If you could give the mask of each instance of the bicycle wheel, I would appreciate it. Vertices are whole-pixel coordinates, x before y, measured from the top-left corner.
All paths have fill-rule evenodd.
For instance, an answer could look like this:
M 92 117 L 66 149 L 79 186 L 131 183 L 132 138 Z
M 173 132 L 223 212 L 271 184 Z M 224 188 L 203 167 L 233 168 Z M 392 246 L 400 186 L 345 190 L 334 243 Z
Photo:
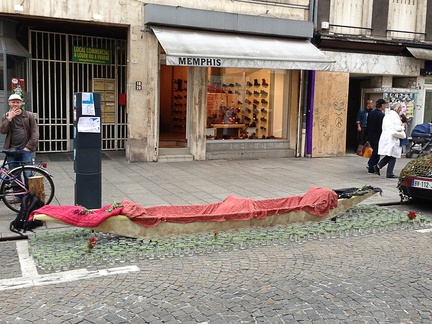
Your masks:
M 55 191 L 54 183 L 49 173 L 42 169 L 34 166 L 25 166 L 23 167 L 17 167 L 8 173 L 12 176 L 11 180 L 3 180 L 0 190 L 4 202 L 7 207 L 15 212 L 19 212 L 21 201 L 21 197 L 27 193 L 28 193 L 28 177 L 40 176 L 43 177 L 43 181 L 45 196 L 45 204 L 49 204 L 53 199 Z

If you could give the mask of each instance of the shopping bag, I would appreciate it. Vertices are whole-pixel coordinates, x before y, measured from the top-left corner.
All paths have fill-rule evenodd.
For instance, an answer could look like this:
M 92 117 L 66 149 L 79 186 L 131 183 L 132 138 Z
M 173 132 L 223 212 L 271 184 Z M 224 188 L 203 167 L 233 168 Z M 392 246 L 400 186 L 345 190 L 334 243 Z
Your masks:
M 363 156 L 364 145 L 358 145 L 358 147 L 356 153 L 358 156 Z
M 365 158 L 370 158 L 372 154 L 373 150 L 373 149 L 370 144 L 369 142 L 366 142 L 363 148 L 363 155 L 361 155 Z

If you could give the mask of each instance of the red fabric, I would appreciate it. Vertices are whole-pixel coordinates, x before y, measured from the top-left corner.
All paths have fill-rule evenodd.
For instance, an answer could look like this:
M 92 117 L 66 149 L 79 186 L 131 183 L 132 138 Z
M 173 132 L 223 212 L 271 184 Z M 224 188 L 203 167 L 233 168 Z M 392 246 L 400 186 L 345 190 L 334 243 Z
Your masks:
M 60 206 L 46 205 L 32 212 L 29 218 L 31 221 L 35 214 L 44 214 L 63 221 L 64 222 L 73 225 L 81 227 L 96 227 L 108 218 L 112 216 L 119 215 L 121 214 L 122 208 L 117 208 L 110 212 L 106 211 L 112 205 L 107 205 L 99 209 L 93 210 L 93 213 L 89 214 L 79 214 L 78 211 L 82 211 L 85 209 L 80 206 Z
M 104 212 L 111 206 L 108 205 L 89 214 L 81 215 L 75 211 L 84 208 L 77 206 L 54 206 L 48 205 L 36 210 L 31 214 L 45 214 L 63 221 L 72 225 L 83 227 L 96 227 L 110 216 L 124 214 L 137 224 L 148 227 L 152 227 L 162 222 L 180 223 L 203 222 L 221 222 L 231 220 L 263 219 L 271 215 L 288 213 L 294 211 L 304 211 L 317 216 L 327 215 L 331 209 L 336 208 L 338 203 L 337 195 L 334 191 L 322 188 L 312 187 L 305 195 L 255 201 L 249 198 L 241 198 L 234 196 L 229 196 L 222 202 L 209 204 L 185 206 L 156 206 L 146 208 L 127 200 L 120 202 L 121 207 L 109 212 Z

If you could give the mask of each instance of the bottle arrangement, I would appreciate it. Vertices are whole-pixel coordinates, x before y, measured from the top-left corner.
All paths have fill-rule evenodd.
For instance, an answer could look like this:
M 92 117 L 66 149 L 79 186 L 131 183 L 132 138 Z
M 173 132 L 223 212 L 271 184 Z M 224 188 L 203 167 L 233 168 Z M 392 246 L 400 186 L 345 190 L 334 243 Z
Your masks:
M 296 244 L 303 244 L 313 240 L 343 239 L 344 237 L 371 235 L 403 230 L 409 231 L 430 227 L 430 221 L 425 215 L 418 215 L 414 218 L 409 218 L 405 212 L 379 206 L 359 204 L 339 215 L 333 220 L 300 224 L 279 225 L 272 227 L 251 227 L 238 230 L 220 232 L 200 233 L 156 239 L 128 238 L 100 232 L 94 233 L 90 229 L 78 228 L 70 230 L 52 232 L 48 231 L 35 233 L 29 237 L 29 252 L 41 274 L 83 268 L 101 269 L 150 260 L 191 256 L 232 251 L 271 245 L 281 245 L 288 246 Z M 95 237 L 95 243 L 90 252 L 86 247 L 86 243 L 91 237 Z

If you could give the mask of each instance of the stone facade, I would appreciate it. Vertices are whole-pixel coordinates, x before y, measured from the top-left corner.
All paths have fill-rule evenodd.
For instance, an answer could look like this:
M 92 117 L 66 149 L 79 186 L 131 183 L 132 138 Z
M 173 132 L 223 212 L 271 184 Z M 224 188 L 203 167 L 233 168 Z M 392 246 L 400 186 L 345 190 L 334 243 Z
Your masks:
M 356 6 L 342 6 L 342 2 L 330 1 L 314 1 L 302 0 L 270 1 L 266 4 L 248 0 L 238 1 L 216 0 L 211 1 L 183 0 L 181 5 L 186 8 L 254 16 L 277 18 L 298 21 L 309 21 L 314 23 L 316 32 L 331 41 L 343 42 L 351 37 L 350 42 L 360 44 L 358 49 L 336 50 L 326 43 L 317 44 L 327 56 L 335 61 L 330 68 L 331 72 L 366 76 L 371 79 L 365 88 L 371 88 L 372 78 L 379 75 L 411 78 L 411 84 L 422 89 L 426 80 L 419 74 L 425 62 L 406 55 L 382 53 L 372 53 L 366 48 L 361 49 L 361 43 L 371 38 L 387 43 L 391 37 L 400 37 L 400 33 L 394 32 L 381 34 L 384 29 L 395 30 L 409 29 L 414 32 L 404 34 L 408 43 L 421 41 L 423 45 L 431 46 L 430 20 L 431 10 L 427 10 L 429 1 L 425 0 L 418 1 L 415 9 L 420 15 L 409 15 L 399 7 L 385 7 L 385 1 L 363 1 L 363 9 Z M 74 25 L 84 23 L 89 24 L 96 30 L 109 26 L 127 27 L 128 31 L 127 36 L 127 95 L 128 137 L 126 147 L 126 158 L 130 161 L 158 161 L 159 154 L 160 56 L 160 45 L 153 33 L 144 26 L 145 5 L 143 1 L 129 0 L 108 1 L 104 0 L 82 1 L 78 3 L 73 1 L 25 0 L 20 7 L 13 0 L 3 0 L 0 4 L 0 17 L 11 19 L 22 19 L 44 18 L 54 23 Z M 189 135 L 189 151 L 195 160 L 203 160 L 209 157 L 206 151 L 205 124 L 205 116 L 200 112 L 206 104 L 206 94 L 203 85 L 208 77 L 203 69 L 189 67 L 189 74 L 193 77 L 190 81 L 193 85 L 188 93 L 188 101 L 190 124 Z M 289 129 L 292 138 L 288 146 L 291 150 L 304 146 L 300 136 L 301 128 L 296 131 Z M 320 146 L 319 156 L 333 155 L 343 155 L 345 148 L 343 142 L 335 154 L 333 148 Z M 375 9 L 381 5 L 380 9 L 392 10 L 397 16 L 383 15 L 387 26 L 382 26 Z M 179 1 L 169 0 L 150 0 L 145 3 L 178 7 Z M 302 107 L 292 110 L 288 120 L 296 122 Z M 424 94 L 420 90 L 417 102 L 421 107 Z M 142 82 L 142 90 L 137 90 L 136 81 Z M 344 115 L 343 119 L 349 126 L 349 119 Z M 416 121 L 420 123 L 420 112 L 416 116 Z M 408 23 L 406 19 L 417 19 Z M 392 80 L 390 90 L 396 81 Z M 364 98 L 359 98 L 359 106 Z M 339 91 L 346 93 L 348 88 Z M 328 21 L 330 29 L 325 28 Z M 250 157 L 250 151 L 244 155 Z M 287 156 L 294 155 L 291 151 Z M 383 88 L 382 84 L 376 88 Z M 331 97 L 327 103 L 331 104 Z M 355 25 L 360 28 L 351 28 Z

